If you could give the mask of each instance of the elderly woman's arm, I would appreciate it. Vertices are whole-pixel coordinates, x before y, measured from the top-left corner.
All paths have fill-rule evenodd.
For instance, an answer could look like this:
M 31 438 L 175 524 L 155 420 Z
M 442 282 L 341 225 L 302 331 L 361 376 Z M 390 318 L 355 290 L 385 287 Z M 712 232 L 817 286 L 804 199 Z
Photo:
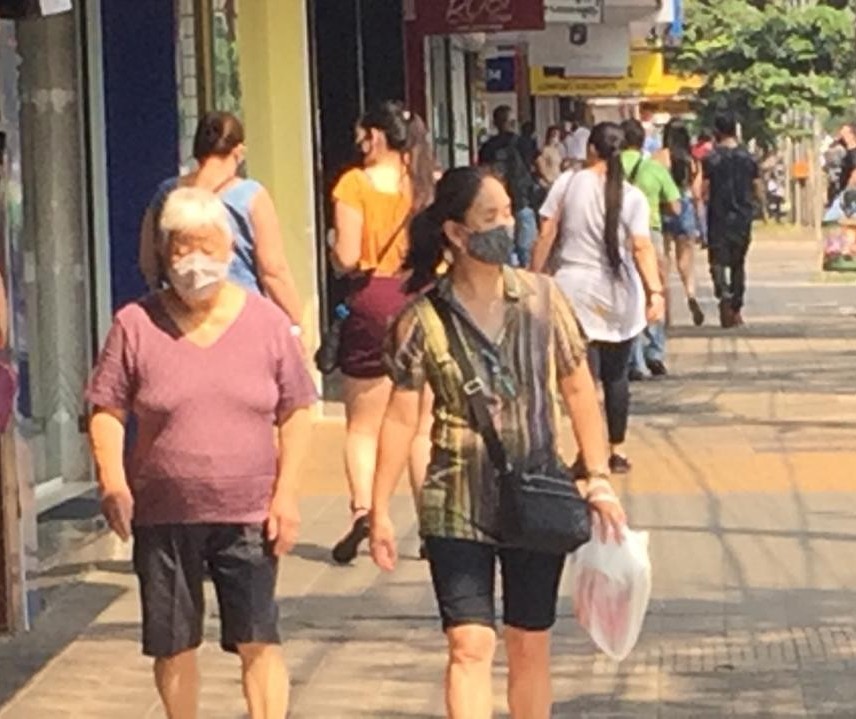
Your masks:
M 250 218 L 253 226 L 255 258 L 260 282 L 267 296 L 289 316 L 295 325 L 301 326 L 303 319 L 303 305 L 285 254 L 280 223 L 270 194 L 263 187 L 253 201 Z
M 279 557 L 291 550 L 297 541 L 300 525 L 300 519 L 298 503 L 299 474 L 307 455 L 311 432 L 311 420 L 308 408 L 302 407 L 293 411 L 279 421 L 277 429 L 278 459 L 278 471 L 273 493 L 267 524 L 267 538 L 273 545 L 274 554 Z
M 96 467 L 97 479 L 102 500 L 102 509 L 110 527 L 123 541 L 128 541 L 131 535 L 131 524 L 133 516 L 133 501 L 125 473 L 123 457 L 125 433 L 126 412 L 120 410 L 97 407 L 91 416 L 89 428 L 90 444 Z

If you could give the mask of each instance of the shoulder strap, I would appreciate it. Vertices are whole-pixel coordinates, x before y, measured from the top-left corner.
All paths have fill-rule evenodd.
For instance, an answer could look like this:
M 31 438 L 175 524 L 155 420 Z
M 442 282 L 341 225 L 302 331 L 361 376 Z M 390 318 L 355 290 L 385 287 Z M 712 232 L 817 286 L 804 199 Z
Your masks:
M 235 257 L 246 269 L 250 271 L 255 279 L 259 291 L 264 295 L 264 289 L 261 283 L 257 269 L 252 247 L 245 247 L 241 243 L 236 241 L 234 247 Z M 253 231 L 249 221 L 242 213 L 228 202 L 221 198 L 221 200 L 238 229 L 240 234 L 251 242 L 253 242 Z
M 444 326 L 449 347 L 449 352 L 461 371 L 464 382 L 463 388 L 467 398 L 473 426 L 483 438 L 489 456 L 499 477 L 506 474 L 509 469 L 506 452 L 492 419 L 483 382 L 478 376 L 471 362 L 459 330 L 453 319 L 453 310 L 448 303 L 439 296 L 435 289 L 428 293 L 428 298 Z
M 642 164 L 645 158 L 643 154 L 637 161 L 631 171 L 627 179 L 631 184 L 635 185 L 637 176 Z
M 412 218 L 412 209 L 405 216 L 401 222 L 397 225 L 390 238 L 377 255 L 377 263 L 379 266 L 395 245 L 397 237 L 405 228 Z

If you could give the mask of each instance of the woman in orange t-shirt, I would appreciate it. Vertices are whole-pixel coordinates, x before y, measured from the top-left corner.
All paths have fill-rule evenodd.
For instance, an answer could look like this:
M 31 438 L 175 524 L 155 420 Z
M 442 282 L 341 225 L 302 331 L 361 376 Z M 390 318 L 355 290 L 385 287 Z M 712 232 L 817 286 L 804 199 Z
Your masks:
M 331 257 L 338 272 L 354 276 L 348 302 L 349 315 L 342 328 L 339 361 L 344 377 L 344 395 L 347 425 L 345 463 L 351 496 L 352 526 L 333 551 L 334 561 L 346 564 L 355 558 L 360 544 L 368 537 L 368 517 L 380 428 L 392 388 L 381 359 L 387 330 L 408 299 L 403 287 L 405 273 L 403 265 L 409 249 L 409 223 L 412 216 L 430 203 L 433 196 L 433 164 L 424 122 L 405 111 L 399 103 L 385 102 L 367 112 L 356 127 L 356 145 L 362 157 L 362 166 L 347 171 L 334 188 L 335 236 Z M 412 449 L 411 480 L 417 503 L 429 457 L 430 406 L 422 409 L 423 422 Z

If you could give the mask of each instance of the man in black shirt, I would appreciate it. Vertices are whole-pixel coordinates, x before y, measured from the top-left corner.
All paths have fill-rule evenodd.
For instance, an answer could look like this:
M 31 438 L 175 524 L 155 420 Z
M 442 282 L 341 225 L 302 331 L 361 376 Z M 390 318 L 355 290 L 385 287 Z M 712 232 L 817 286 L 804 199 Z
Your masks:
M 497 107 L 493 114 L 493 120 L 498 132 L 483 145 L 479 152 L 479 164 L 491 166 L 504 180 L 512 201 L 512 205 L 515 216 L 515 257 L 511 259 L 520 266 L 528 267 L 532 250 L 538 233 L 537 220 L 532 205 L 532 197 L 535 184 L 530 167 L 524 157 L 527 153 L 519 136 L 513 132 L 512 110 L 508 105 Z
M 842 160 L 841 169 L 841 174 L 839 180 L 839 192 L 844 192 L 850 185 L 851 179 L 856 180 L 853 176 L 854 171 L 856 171 L 856 126 L 849 124 L 845 124 L 839 132 L 839 141 L 844 148 L 846 152 Z
M 709 263 L 716 296 L 720 303 L 720 323 L 725 328 L 743 325 L 742 310 L 745 292 L 745 261 L 750 243 L 755 201 L 762 201 L 764 190 L 757 163 L 750 153 L 738 143 L 735 118 L 730 114 L 725 112 L 715 119 L 716 148 L 704 160 L 703 173 L 708 212 Z

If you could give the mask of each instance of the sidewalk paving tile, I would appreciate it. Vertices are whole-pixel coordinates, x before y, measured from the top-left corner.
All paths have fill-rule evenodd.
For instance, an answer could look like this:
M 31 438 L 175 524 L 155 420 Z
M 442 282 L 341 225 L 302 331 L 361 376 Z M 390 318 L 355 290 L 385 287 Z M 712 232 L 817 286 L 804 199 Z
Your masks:
M 630 444 L 635 470 L 617 482 L 634 526 L 649 531 L 654 580 L 652 601 L 638 646 L 627 662 L 618 665 L 597 653 L 574 619 L 567 575 L 563 582 L 554 645 L 555 718 L 664 719 L 719 717 L 856 717 L 856 487 L 854 483 L 856 400 L 852 357 L 856 356 L 856 305 L 849 285 L 814 282 L 816 254 L 809 245 L 772 240 L 756 244 L 751 257 L 746 329 L 726 334 L 714 327 L 692 328 L 678 301 L 669 349 L 670 379 L 635 385 Z M 332 566 L 328 552 L 349 522 L 340 453 L 345 430 L 337 411 L 316 425 L 305 485 L 303 540 L 283 563 L 278 586 L 285 650 L 292 675 L 292 719 L 411 719 L 443 716 L 442 678 L 446 653 L 425 563 L 415 560 L 418 547 L 412 504 L 404 486 L 393 507 L 405 557 L 394 575 L 382 575 L 363 553 L 351 567 Z M 87 573 L 58 599 L 29 636 L 0 640 L 0 719 L 37 717 L 162 719 L 148 661 L 138 654 L 139 610 L 134 577 L 117 560 Z M 245 716 L 237 659 L 217 650 L 217 613 L 210 590 L 205 645 L 200 654 L 203 678 L 202 718 L 235 719 Z M 500 646 L 495 674 L 497 716 L 506 716 L 504 653 Z M 113 545 L 111 560 L 127 558 L 127 548 Z M 703 299 L 709 319 L 716 316 L 710 297 Z

